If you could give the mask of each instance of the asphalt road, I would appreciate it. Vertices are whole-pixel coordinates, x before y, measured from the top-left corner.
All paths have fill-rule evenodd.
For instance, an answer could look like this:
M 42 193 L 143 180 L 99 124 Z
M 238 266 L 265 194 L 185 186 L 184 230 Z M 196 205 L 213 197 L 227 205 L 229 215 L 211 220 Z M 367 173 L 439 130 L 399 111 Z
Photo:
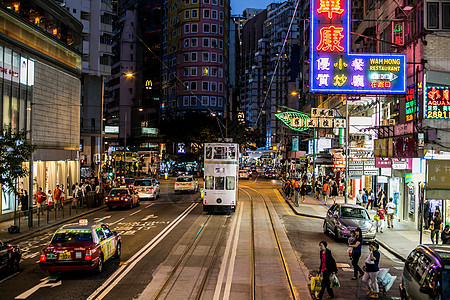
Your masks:
M 161 179 L 161 198 L 151 201 L 142 201 L 140 206 L 129 210 L 101 210 L 87 217 L 89 222 L 100 221 L 109 224 L 112 229 L 120 233 L 122 240 L 122 255 L 120 259 L 111 259 L 105 263 L 103 272 L 99 274 L 92 272 L 71 272 L 63 274 L 53 282 L 48 281 L 48 274 L 39 268 L 39 252 L 49 241 L 56 228 L 38 234 L 19 243 L 24 252 L 19 273 L 10 278 L 6 277 L 0 278 L 0 299 L 136 299 L 161 279 L 152 277 L 162 273 L 174 263 L 184 245 L 182 241 L 188 241 L 198 233 L 192 229 L 199 227 L 205 219 L 201 203 L 197 201 L 199 194 L 173 194 L 173 179 L 165 181 Z M 221 275 L 220 263 L 224 259 L 225 241 L 235 230 L 233 226 L 241 226 L 241 239 L 236 241 L 236 263 L 234 272 L 229 272 L 230 282 L 229 299 L 248 299 L 250 294 L 247 266 L 242 271 L 238 268 L 248 263 L 248 250 L 249 228 L 247 223 L 250 193 L 255 200 L 261 192 L 274 210 L 276 221 L 283 223 L 290 244 L 297 258 L 291 264 L 299 263 L 305 272 L 315 272 L 319 265 L 318 243 L 322 240 L 327 241 L 339 265 L 338 275 L 342 286 L 334 291 L 338 299 L 365 299 L 366 286 L 359 281 L 350 280 L 353 274 L 347 252 L 347 245 L 343 242 L 336 243 L 332 237 L 322 233 L 322 220 L 296 216 L 277 194 L 280 182 L 261 178 L 242 180 L 240 193 L 241 205 L 247 207 L 242 212 L 238 209 L 221 224 L 217 223 L 207 226 L 224 227 L 224 243 L 217 248 L 219 257 L 216 261 L 212 261 L 211 276 L 205 282 L 207 298 L 212 299 L 217 280 Z M 265 286 L 276 282 L 273 273 L 262 268 L 257 274 L 256 284 L 264 284 L 256 294 L 258 299 L 268 299 L 264 293 Z M 381 267 L 390 269 L 392 275 L 400 276 L 403 264 L 382 249 Z M 384 299 L 395 299 L 399 296 L 398 279 Z M 256 245 L 263 247 L 255 252 L 267 253 L 267 239 L 256 236 Z M 205 259 L 195 254 L 186 265 L 194 270 L 197 262 Z M 199 245 L 205 249 L 209 247 L 206 236 L 213 241 L 215 236 L 206 233 Z M 263 266 L 268 259 L 257 259 L 256 266 Z M 362 265 L 368 251 L 365 245 L 360 263 Z M 215 222 L 223 222 L 224 216 L 214 218 Z M 239 215 L 243 216 L 242 223 L 236 222 Z M 193 296 L 185 295 L 181 299 L 189 299 Z M 290 265 L 291 269 L 299 267 Z

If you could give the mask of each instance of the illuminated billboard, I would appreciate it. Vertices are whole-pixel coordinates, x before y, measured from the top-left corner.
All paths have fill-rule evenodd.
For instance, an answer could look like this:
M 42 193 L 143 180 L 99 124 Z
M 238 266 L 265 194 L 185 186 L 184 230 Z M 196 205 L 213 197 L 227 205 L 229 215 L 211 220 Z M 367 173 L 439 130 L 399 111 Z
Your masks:
M 428 119 L 450 119 L 450 87 L 446 86 L 427 86 L 425 93 L 425 106 L 424 104 L 425 118 Z
M 401 54 L 357 53 L 350 53 L 350 16 L 351 8 L 349 0 L 311 0 L 311 27 L 310 62 L 310 92 L 321 93 L 355 93 L 378 94 L 404 94 L 406 90 L 406 56 Z

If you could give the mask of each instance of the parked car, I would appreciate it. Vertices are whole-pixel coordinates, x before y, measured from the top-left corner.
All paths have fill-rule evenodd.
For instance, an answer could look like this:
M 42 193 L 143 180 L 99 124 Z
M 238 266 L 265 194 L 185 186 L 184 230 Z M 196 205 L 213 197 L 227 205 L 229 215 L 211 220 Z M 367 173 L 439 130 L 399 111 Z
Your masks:
M 419 245 L 411 252 L 406 260 L 402 276 L 400 287 L 401 299 L 450 299 L 450 247 L 447 245 Z
M 11 272 L 15 273 L 19 271 L 19 264 L 21 257 L 22 254 L 20 249 L 19 246 L 11 245 L 0 241 L 0 273 L 7 272 Z
M 267 169 L 265 172 L 265 177 L 268 178 L 275 178 L 276 176 L 276 175 L 273 169 Z
M 250 179 L 250 175 L 248 170 L 242 169 L 244 170 L 239 170 L 239 179 Z
M 123 206 L 127 207 L 131 209 L 135 206 L 139 206 L 140 205 L 138 193 L 131 189 L 124 186 L 118 188 L 113 188 L 110 192 L 105 198 L 105 203 L 108 209 L 119 206 Z
M 376 229 L 366 209 L 358 205 L 337 203 L 331 206 L 327 212 L 323 227 L 323 233 L 332 232 L 337 240 L 344 238 L 348 238 L 350 235 L 350 231 L 360 227 L 363 235 L 363 241 L 373 241 L 376 236 Z
M 139 199 L 157 199 L 160 195 L 160 187 L 159 183 L 156 179 L 152 178 L 146 178 L 142 179 L 136 179 L 136 180 L 134 184 L 134 188 L 137 192 L 139 196 Z
M 49 245 L 41 250 L 39 264 L 42 269 L 53 273 L 65 271 L 82 270 L 88 270 L 95 269 L 101 273 L 103 269 L 103 263 L 112 257 L 120 258 L 121 252 L 121 239 L 117 232 L 111 231 L 106 224 L 96 223 L 89 225 L 87 220 L 80 220 L 78 224 L 71 224 L 65 225 L 57 230 L 53 236 Z
M 195 176 L 189 175 L 185 175 L 183 176 L 179 176 L 176 180 L 175 184 L 174 185 L 174 189 L 175 193 L 177 193 L 183 191 L 188 191 L 194 193 L 198 191 L 199 189 L 198 182 L 199 181 L 193 177 Z
M 133 178 L 125 178 L 123 179 L 124 185 L 125 186 L 129 188 L 133 188 L 135 181 L 135 179 Z

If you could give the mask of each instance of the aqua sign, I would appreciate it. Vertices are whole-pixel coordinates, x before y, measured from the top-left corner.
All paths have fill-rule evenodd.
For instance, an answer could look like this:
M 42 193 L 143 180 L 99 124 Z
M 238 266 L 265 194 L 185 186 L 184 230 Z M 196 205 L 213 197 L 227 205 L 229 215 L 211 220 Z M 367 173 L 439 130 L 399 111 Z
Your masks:
M 350 14 L 351 8 L 349 0 L 311 0 L 311 17 L 310 74 L 310 92 L 317 93 L 357 93 L 380 94 L 406 94 L 406 56 L 401 54 L 357 53 L 350 53 Z

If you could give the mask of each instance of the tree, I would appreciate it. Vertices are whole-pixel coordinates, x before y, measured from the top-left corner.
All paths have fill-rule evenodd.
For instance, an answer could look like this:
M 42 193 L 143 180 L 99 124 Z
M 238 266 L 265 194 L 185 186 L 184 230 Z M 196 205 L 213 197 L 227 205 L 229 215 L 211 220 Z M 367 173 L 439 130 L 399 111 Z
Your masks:
M 10 192 L 18 193 L 16 183 L 18 179 L 26 176 L 28 172 L 28 169 L 23 167 L 23 163 L 29 160 L 35 148 L 27 139 L 27 131 L 23 130 L 16 133 L 10 128 L 5 128 L 0 137 L 0 185 L 1 185 Z

